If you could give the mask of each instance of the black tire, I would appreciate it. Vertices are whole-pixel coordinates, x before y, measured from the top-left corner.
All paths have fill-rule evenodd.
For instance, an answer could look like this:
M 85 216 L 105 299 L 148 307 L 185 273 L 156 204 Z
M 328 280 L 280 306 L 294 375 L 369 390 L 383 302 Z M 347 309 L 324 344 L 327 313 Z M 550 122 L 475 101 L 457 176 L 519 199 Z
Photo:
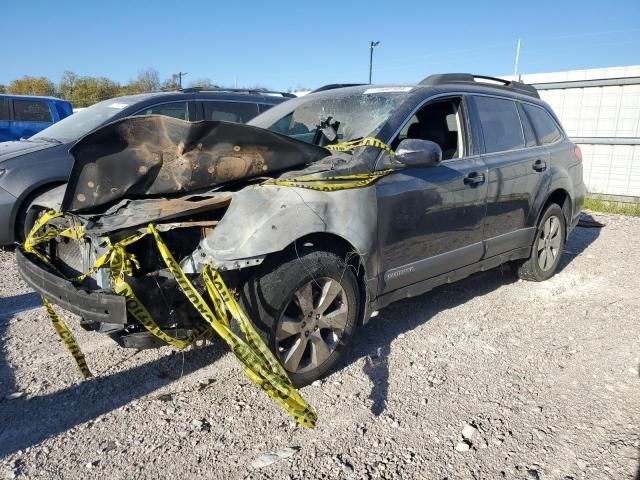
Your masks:
M 336 363 L 354 335 L 360 306 L 360 296 L 356 277 L 351 267 L 335 254 L 315 249 L 308 249 L 304 252 L 298 251 L 299 256 L 294 252 L 280 254 L 268 259 L 244 285 L 241 301 L 250 318 L 276 356 L 284 366 L 293 384 L 297 387 L 307 385 L 324 376 Z M 329 298 L 340 288 L 333 301 Z M 317 313 L 304 315 L 304 311 L 312 311 Z M 292 367 L 298 359 L 297 368 Z M 312 298 L 311 305 L 306 299 Z M 342 312 L 346 306 L 346 314 Z
M 16 219 L 15 237 L 15 241 L 22 244 L 31 230 L 33 226 L 41 214 L 44 209 L 31 206 L 36 197 L 37 196 L 32 197 L 28 198 L 18 212 Z
M 521 279 L 538 282 L 546 280 L 554 275 L 558 267 L 563 251 L 564 246 L 566 239 L 566 221 L 561 207 L 554 203 L 550 203 L 546 208 L 539 222 L 530 257 L 519 266 L 518 271 L 518 275 Z

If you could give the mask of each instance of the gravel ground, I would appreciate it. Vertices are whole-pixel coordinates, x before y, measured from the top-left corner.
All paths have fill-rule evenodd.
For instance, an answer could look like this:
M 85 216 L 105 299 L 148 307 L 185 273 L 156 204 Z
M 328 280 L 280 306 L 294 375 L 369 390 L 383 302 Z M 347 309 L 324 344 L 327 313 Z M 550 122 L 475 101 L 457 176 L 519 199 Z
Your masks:
M 0 251 L 0 441 L 0 475 L 9 478 L 264 478 L 595 479 L 638 479 L 640 428 L 640 217 L 598 216 L 608 225 L 603 230 L 578 228 L 569 241 L 559 274 L 540 284 L 519 281 L 509 268 L 497 269 L 390 306 L 358 333 L 351 352 L 337 371 L 318 384 L 301 389 L 303 396 L 319 411 L 319 424 L 314 431 L 298 426 L 243 376 L 235 359 L 219 344 L 180 353 L 168 348 L 138 352 L 121 349 L 100 334 L 81 331 L 74 319 L 70 322 L 97 378 L 82 383 L 69 355 L 59 343 L 37 297 L 18 277 L 12 252 Z M 259 456 L 287 448 L 290 456 L 262 469 L 250 466 Z

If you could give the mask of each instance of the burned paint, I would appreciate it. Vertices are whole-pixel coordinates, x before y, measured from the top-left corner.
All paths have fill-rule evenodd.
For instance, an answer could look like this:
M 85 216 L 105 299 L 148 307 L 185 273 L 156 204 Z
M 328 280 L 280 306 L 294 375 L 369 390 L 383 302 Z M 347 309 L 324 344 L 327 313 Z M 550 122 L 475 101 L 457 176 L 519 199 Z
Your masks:
M 330 155 L 326 149 L 300 141 L 263 129 L 246 125 L 217 121 L 189 122 L 163 116 L 143 116 L 126 118 L 108 125 L 84 137 L 70 151 L 75 160 L 62 204 L 62 211 L 87 212 L 125 197 L 168 194 L 197 191 L 228 182 L 253 177 L 308 164 Z
M 206 211 L 211 211 L 228 206 L 233 194 L 226 192 L 217 192 L 202 194 L 191 194 L 177 198 L 167 199 L 163 198 L 134 200 L 124 200 L 112 207 L 103 214 L 92 217 L 86 227 L 86 232 L 95 235 L 100 235 L 124 229 L 128 229 L 142 225 L 146 225 L 151 222 L 155 223 L 183 217 Z M 191 222 L 194 227 L 198 222 Z

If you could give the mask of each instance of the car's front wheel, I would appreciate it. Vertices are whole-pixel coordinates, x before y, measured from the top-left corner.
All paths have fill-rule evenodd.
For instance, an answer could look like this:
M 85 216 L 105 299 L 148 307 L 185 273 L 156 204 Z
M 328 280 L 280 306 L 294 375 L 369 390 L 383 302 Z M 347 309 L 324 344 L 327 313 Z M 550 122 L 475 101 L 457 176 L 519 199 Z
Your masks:
M 549 279 L 556 271 L 560 262 L 565 242 L 566 228 L 566 221 L 562 209 L 556 204 L 549 204 L 541 217 L 536 234 L 530 257 L 519 267 L 518 272 L 519 277 L 526 280 L 535 281 L 543 281 Z
M 335 254 L 319 250 L 311 249 L 298 255 L 279 255 L 260 268 L 246 283 L 243 292 L 243 304 L 252 321 L 261 332 L 296 386 L 304 386 L 325 375 L 336 363 L 353 336 L 357 324 L 360 296 L 356 277 L 351 267 Z

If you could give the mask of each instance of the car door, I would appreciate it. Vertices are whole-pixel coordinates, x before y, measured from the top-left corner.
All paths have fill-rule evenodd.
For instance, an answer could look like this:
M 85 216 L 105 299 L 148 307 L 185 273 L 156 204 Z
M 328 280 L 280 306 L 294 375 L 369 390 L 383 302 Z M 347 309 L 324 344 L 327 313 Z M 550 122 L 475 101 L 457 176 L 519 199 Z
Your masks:
M 28 138 L 51 125 L 53 123 L 53 119 L 49 104 L 43 101 L 28 99 L 13 99 L 13 119 L 11 123 L 11 129 L 13 137 L 17 139 L 22 138 Z
M 477 262 L 483 255 L 482 232 L 487 188 L 486 181 L 487 169 L 471 142 L 472 138 L 465 100 L 462 96 L 433 100 L 421 108 L 406 122 L 394 144 L 405 138 L 419 138 L 438 142 L 444 153 L 442 164 L 436 167 L 402 168 L 377 182 L 379 266 L 379 294 L 384 294 L 426 279 L 440 275 Z
M 10 132 L 10 104 L 8 98 L 0 98 L 0 142 L 8 141 L 13 139 Z
M 485 259 L 493 256 L 530 245 L 533 229 L 526 226 L 538 180 L 538 169 L 545 167 L 548 159 L 543 149 L 534 149 L 535 143 L 529 124 L 522 122 L 516 100 L 486 95 L 474 95 L 472 111 L 482 131 L 483 145 L 483 159 L 488 168 L 487 212 L 484 224 Z

